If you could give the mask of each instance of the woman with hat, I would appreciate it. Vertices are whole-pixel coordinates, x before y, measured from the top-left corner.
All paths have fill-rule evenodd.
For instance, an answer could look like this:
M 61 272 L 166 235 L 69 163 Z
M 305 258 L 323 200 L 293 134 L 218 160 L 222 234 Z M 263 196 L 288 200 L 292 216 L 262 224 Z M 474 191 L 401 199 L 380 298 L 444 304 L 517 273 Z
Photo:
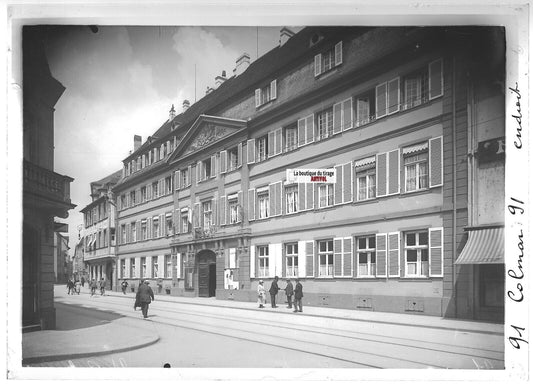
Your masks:
M 257 291 L 258 293 L 258 298 L 259 308 L 264 308 L 264 304 L 266 303 L 266 291 L 263 284 L 264 283 L 263 280 L 259 280 Z

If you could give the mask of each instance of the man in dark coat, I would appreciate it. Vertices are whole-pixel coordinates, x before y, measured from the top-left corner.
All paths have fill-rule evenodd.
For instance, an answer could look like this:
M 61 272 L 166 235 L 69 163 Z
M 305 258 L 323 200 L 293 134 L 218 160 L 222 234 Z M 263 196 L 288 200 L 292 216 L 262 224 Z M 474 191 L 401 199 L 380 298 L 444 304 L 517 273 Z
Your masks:
M 288 304 L 287 308 L 292 308 L 292 297 L 294 293 L 293 286 L 289 278 L 285 281 L 287 282 L 286 286 L 284 290 L 286 295 Z
M 295 299 L 294 304 L 295 310 L 292 312 L 302 312 L 302 306 L 303 288 L 301 284 L 297 278 L 296 280 L 296 284 L 294 292 Z
M 278 284 L 277 283 L 279 278 L 277 277 L 279 276 L 275 276 L 274 280 L 271 285 L 269 291 L 271 298 L 271 306 L 272 308 L 276 308 L 276 296 L 279 290 Z
M 139 286 L 137 293 L 137 297 L 141 307 L 143 318 L 148 318 L 148 311 L 149 305 L 154 298 L 154 293 L 149 285 L 149 281 L 145 279 L 144 283 Z

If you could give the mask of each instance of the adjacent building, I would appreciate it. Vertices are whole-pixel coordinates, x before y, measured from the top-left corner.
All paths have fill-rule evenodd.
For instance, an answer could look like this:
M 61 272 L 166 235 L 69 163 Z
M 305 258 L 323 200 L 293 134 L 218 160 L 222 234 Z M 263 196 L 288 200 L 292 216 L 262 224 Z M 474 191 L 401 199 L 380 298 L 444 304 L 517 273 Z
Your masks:
M 51 74 L 45 54 L 43 42 L 46 35 L 45 29 L 40 27 L 23 27 L 23 190 L 23 225 L 22 286 L 22 325 L 24 329 L 55 329 L 55 315 L 53 285 L 56 280 L 54 273 L 54 241 L 56 226 L 54 217 L 67 218 L 69 210 L 75 207 L 70 198 L 70 184 L 74 178 L 54 173 L 54 106 L 65 89 Z
M 112 199 L 112 194 L 111 189 L 115 185 L 122 175 L 122 171 L 120 170 L 98 181 L 90 183 L 92 202 L 80 210 L 84 216 L 84 225 L 83 234 L 80 241 L 83 258 L 85 279 L 101 281 L 102 277 L 105 280 L 107 289 L 113 289 L 116 285 L 115 265 L 116 261 L 116 243 L 115 239 L 116 219 L 116 212 L 115 205 Z
M 295 34 L 285 27 L 280 32 L 280 44 L 251 64 L 247 53 L 239 57 L 232 77 L 217 76 L 215 88 L 191 106 L 186 100 L 178 116 L 172 106 L 168 120 L 143 143 L 136 135 L 133 152 L 123 161 L 122 177 L 113 189 L 117 207 L 117 252 L 116 275 L 135 288 L 140 279 L 154 279 L 159 291 L 177 295 L 255 301 L 258 280 L 263 279 L 268 287 L 275 276 L 285 279 L 300 279 L 304 288 L 304 302 L 309 305 L 493 320 L 503 320 L 503 251 L 504 113 L 505 36 L 500 28 L 338 27 L 308 27 Z M 287 170 L 335 169 L 335 183 L 294 183 Z M 490 245 L 490 259 L 480 247 Z M 487 149 L 497 143 L 493 154 Z

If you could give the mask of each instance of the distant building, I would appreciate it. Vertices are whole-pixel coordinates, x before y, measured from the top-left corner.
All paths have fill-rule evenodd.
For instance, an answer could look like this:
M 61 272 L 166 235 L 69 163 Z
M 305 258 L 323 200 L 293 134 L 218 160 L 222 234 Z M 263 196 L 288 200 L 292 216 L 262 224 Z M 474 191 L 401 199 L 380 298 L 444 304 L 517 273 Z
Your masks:
M 493 154 L 483 144 L 504 140 L 504 113 L 505 35 L 500 28 L 336 27 L 308 27 L 295 34 L 285 28 L 280 33 L 280 45 L 250 64 L 248 54 L 238 58 L 233 77 L 217 76 L 216 86 L 194 105 L 185 100 L 182 113 L 176 115 L 173 107 L 166 122 L 141 145 L 141 137 L 134 137 L 134 151 L 123 160 L 123 176 L 113 189 L 117 203 L 117 275 L 135 286 L 139 279 L 155 279 L 160 290 L 175 295 L 254 301 L 259 278 L 266 281 L 267 288 L 274 276 L 302 280 L 307 305 L 493 320 L 503 320 L 503 174 L 505 158 L 498 148 Z M 296 183 L 287 178 L 287 169 L 335 169 L 335 183 Z
M 74 178 L 54 173 L 54 106 L 65 89 L 57 80 L 52 77 L 44 51 L 43 41 L 46 36 L 46 29 L 42 27 L 23 27 L 23 153 L 23 232 L 22 281 L 22 326 L 26 329 L 36 328 L 55 329 L 55 315 L 53 285 L 56 280 L 54 273 L 54 238 L 55 226 L 54 217 L 67 218 L 69 210 L 75 207 L 70 198 L 70 184 Z
M 80 210 L 84 215 L 84 227 L 81 240 L 81 252 L 83 256 L 84 270 L 87 274 L 86 278 L 100 280 L 104 278 L 109 289 L 111 289 L 116 286 L 116 275 L 114 274 L 116 253 L 115 248 L 115 230 L 116 212 L 113 200 L 111 199 L 111 189 L 115 185 L 122 175 L 122 170 L 118 171 L 100 180 L 90 184 L 92 202 Z
M 59 232 L 55 232 L 54 240 L 55 256 L 54 263 L 54 267 L 55 283 L 66 283 L 68 279 L 72 279 L 72 262 L 69 255 L 69 237 L 64 235 Z

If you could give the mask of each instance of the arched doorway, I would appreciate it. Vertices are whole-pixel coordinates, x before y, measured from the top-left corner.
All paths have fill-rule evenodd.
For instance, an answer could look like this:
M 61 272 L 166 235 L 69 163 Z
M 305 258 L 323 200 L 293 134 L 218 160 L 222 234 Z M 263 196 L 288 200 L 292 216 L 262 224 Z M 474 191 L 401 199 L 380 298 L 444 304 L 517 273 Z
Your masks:
M 197 254 L 198 266 L 198 293 L 199 297 L 212 297 L 216 295 L 216 255 L 213 251 L 209 250 L 202 250 Z

